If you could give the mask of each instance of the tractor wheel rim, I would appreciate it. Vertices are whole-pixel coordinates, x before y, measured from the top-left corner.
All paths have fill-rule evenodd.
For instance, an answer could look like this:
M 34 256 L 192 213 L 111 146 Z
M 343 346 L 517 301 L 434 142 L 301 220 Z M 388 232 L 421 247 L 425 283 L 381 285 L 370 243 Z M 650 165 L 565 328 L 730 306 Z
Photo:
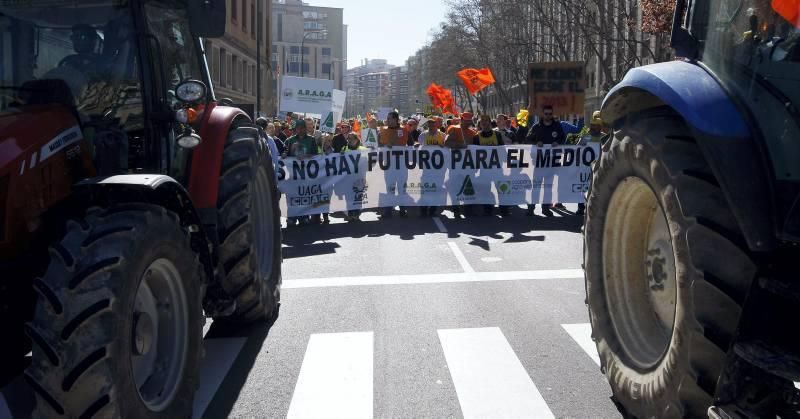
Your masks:
M 273 257 L 274 245 L 273 239 L 275 233 L 273 223 L 273 203 L 271 190 L 267 172 L 264 168 L 259 167 L 255 178 L 252 198 L 253 202 L 253 209 L 252 213 L 255 214 L 254 227 L 254 244 L 257 260 L 257 273 L 260 280 L 265 281 L 271 277 L 273 269 Z
M 630 177 L 623 180 L 617 187 L 611 197 L 603 235 L 603 281 L 607 306 L 616 335 L 624 355 L 633 367 L 643 370 L 651 369 L 664 357 L 671 342 L 675 320 L 677 293 L 675 263 L 671 237 L 666 217 L 653 190 L 642 179 Z
M 188 310 L 187 298 L 180 273 L 173 263 L 166 259 L 157 259 L 145 270 L 136 294 L 131 337 L 130 358 L 134 381 L 140 398 L 150 411 L 162 412 L 172 402 L 182 383 L 182 379 L 188 353 Z

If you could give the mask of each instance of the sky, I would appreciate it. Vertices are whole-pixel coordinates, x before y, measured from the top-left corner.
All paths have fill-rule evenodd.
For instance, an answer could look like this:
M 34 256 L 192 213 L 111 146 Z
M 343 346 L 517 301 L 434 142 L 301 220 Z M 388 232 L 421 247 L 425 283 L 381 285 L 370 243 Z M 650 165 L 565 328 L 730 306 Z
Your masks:
M 351 68 L 359 66 L 363 59 L 386 59 L 392 65 L 401 65 L 430 39 L 431 29 L 436 29 L 444 19 L 446 7 L 442 0 L 402 0 L 398 1 L 378 0 L 304 0 L 310 5 L 314 6 L 344 8 L 344 24 L 348 25 L 348 47 L 347 67 Z

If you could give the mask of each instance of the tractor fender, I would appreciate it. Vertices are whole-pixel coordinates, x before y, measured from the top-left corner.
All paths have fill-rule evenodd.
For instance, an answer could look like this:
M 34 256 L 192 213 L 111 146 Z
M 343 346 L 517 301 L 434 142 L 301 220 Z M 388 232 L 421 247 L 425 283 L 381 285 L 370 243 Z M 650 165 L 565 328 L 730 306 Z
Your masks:
M 114 204 L 135 203 L 145 203 L 160 206 L 178 215 L 182 224 L 192 235 L 192 248 L 198 253 L 199 257 L 205 268 L 208 280 L 213 278 L 214 266 L 209 246 L 209 238 L 203 228 L 200 216 L 194 206 L 189 194 L 179 182 L 169 176 L 157 174 L 130 174 L 104 177 L 98 177 L 87 179 L 74 185 L 72 204 L 87 208 L 93 206 L 107 207 Z
M 626 115 L 638 112 L 649 108 L 666 105 L 676 112 L 693 128 L 706 134 L 719 137 L 750 138 L 750 130 L 742 114 L 716 79 L 700 66 L 683 61 L 674 61 L 638 67 L 630 70 L 625 76 L 622 81 L 609 91 L 602 104 L 602 118 L 612 124 Z
M 601 111 L 603 119 L 614 127 L 624 122 L 625 118 L 649 110 L 666 108 L 682 117 L 691 130 L 692 137 L 697 143 L 722 189 L 749 248 L 753 251 L 769 251 L 776 247 L 774 204 L 772 200 L 772 184 L 763 155 L 756 142 L 760 133 L 751 129 L 750 115 L 742 110 L 714 77 L 698 65 L 683 61 L 673 61 L 635 68 L 629 71 L 621 82 L 610 91 L 604 100 Z
M 235 119 L 240 118 L 250 120 L 246 113 L 238 108 L 218 105 L 212 101 L 204 110 L 199 134 L 203 142 L 193 151 L 188 190 L 194 204 L 201 214 L 212 208 L 215 218 L 218 196 L 219 176 L 221 172 L 223 150 L 231 126 Z

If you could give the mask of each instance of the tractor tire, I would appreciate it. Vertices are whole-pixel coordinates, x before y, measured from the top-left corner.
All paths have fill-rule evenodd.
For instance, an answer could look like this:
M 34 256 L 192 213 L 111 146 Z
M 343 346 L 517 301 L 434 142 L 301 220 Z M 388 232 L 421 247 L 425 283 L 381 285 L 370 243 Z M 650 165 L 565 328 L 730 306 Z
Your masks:
M 659 110 L 628 119 L 612 138 L 595 167 L 587 201 L 584 250 L 587 302 L 593 333 L 601 361 L 601 371 L 607 376 L 617 405 L 626 417 L 706 417 L 740 317 L 744 299 L 755 277 L 757 268 L 744 246 L 744 240 L 721 189 L 685 123 L 668 110 Z
M 282 261 L 280 219 L 276 181 L 268 147 L 261 139 L 257 128 L 245 125 L 235 125 L 231 129 L 224 148 L 223 161 L 219 185 L 218 211 L 220 244 L 219 257 L 223 272 L 222 287 L 236 302 L 236 311 L 230 316 L 222 318 L 227 323 L 242 325 L 262 320 L 271 320 L 277 313 L 280 300 L 281 270 Z
M 82 220 L 68 222 L 65 237 L 50 247 L 50 262 L 45 275 L 33 283 L 39 297 L 33 320 L 25 328 L 33 343 L 33 360 L 25 375 L 38 400 L 33 417 L 128 418 L 174 418 L 191 416 L 194 395 L 199 385 L 198 371 L 202 355 L 203 316 L 201 302 L 206 277 L 197 256 L 190 244 L 190 234 L 175 214 L 155 205 L 129 204 L 114 206 L 105 210 L 91 208 Z

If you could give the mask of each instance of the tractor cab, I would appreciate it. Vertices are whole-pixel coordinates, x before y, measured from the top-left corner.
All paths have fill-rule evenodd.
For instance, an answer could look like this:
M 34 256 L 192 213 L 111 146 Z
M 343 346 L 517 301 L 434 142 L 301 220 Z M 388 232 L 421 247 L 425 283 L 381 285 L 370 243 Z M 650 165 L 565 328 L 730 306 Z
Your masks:
M 84 2 L 62 1 L 8 2 L 0 8 L 0 129 L 3 143 L 13 138 L 20 149 L 35 148 L 66 130 L 78 125 L 92 164 L 84 168 L 87 174 L 108 175 L 141 171 L 168 174 L 181 181 L 185 180 L 185 156 L 176 139 L 184 130 L 175 116 L 175 111 L 212 101 L 213 95 L 195 26 L 215 29 L 211 18 L 203 14 L 201 2 L 174 0 L 133 1 L 105 0 Z M 177 85 L 192 80 L 190 103 L 180 100 L 176 94 Z M 46 124 L 49 129 L 32 129 Z

